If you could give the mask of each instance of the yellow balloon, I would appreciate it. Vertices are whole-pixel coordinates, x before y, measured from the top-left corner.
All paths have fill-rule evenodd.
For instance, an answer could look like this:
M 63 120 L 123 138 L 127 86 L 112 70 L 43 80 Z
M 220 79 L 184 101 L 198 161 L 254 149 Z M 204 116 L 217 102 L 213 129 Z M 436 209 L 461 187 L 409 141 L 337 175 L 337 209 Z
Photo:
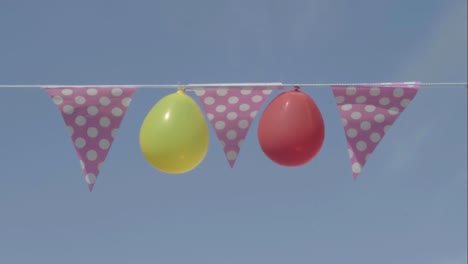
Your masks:
M 147 115 L 144 120 L 140 130 L 140 147 L 145 158 L 150 164 L 161 171 L 168 173 L 175 174 L 188 172 L 198 166 L 205 157 L 208 150 L 209 142 L 209 129 L 203 113 L 195 101 L 189 96 L 185 94 L 183 90 L 179 91 L 170 95 L 166 96 L 156 103 Z

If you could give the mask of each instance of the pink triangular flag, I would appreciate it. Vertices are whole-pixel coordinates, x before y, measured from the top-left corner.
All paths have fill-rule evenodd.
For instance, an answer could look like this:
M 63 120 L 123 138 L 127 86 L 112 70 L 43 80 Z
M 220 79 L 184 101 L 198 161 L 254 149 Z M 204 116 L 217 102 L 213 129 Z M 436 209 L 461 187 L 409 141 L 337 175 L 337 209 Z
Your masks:
M 92 191 L 93 187 L 108 153 L 115 138 L 120 125 L 132 100 L 137 87 L 130 87 L 122 88 L 120 87 L 110 88 L 77 87 L 72 89 L 66 87 L 50 88 L 46 87 L 44 88 L 60 111 L 70 134 L 81 164 L 89 190 Z
M 353 176 L 356 179 L 364 166 L 370 155 L 398 117 L 410 103 L 416 95 L 419 87 L 419 82 L 409 82 L 407 83 L 385 83 L 372 85 L 358 86 L 332 86 L 332 88 L 342 120 L 348 144 L 348 152 L 351 160 Z
M 270 84 L 243 84 L 198 85 L 190 85 L 190 89 L 194 90 L 202 105 L 221 143 L 227 159 L 231 167 L 233 167 L 239 154 L 241 146 L 255 117 L 261 107 L 273 90 L 282 89 L 282 84 L 278 83 Z

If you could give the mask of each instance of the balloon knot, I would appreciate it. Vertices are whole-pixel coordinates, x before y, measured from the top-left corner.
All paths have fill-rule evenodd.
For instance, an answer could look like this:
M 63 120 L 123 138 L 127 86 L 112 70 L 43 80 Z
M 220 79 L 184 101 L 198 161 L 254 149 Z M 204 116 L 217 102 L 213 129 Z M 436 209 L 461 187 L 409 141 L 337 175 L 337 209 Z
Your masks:
M 179 88 L 178 89 L 178 93 L 185 93 L 185 88 L 181 87 Z
M 297 91 L 301 90 L 300 89 L 300 87 L 296 85 L 295 87 L 294 85 L 294 90 Z

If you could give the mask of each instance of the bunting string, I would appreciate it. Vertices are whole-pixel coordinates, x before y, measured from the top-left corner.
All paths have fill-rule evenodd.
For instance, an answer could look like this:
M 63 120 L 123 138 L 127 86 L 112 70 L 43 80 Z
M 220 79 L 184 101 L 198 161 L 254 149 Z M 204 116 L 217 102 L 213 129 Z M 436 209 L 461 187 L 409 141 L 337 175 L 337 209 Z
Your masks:
M 13 88 L 39 88 L 46 87 L 50 89 L 57 88 L 85 88 L 89 87 L 98 88 L 119 88 L 132 87 L 156 89 L 175 88 L 185 87 L 190 90 L 191 86 L 202 86 L 206 87 L 213 86 L 225 86 L 228 88 L 233 89 L 251 86 L 256 87 L 273 86 L 277 86 L 277 84 L 265 83 L 226 83 L 224 84 L 190 84 L 186 85 L 176 84 L 124 84 L 113 85 L 109 84 L 103 85 L 76 85 L 36 84 L 28 84 L 24 85 L 18 84 L 4 84 L 0 85 L 0 89 Z M 284 86 L 291 87 L 298 86 L 302 88 L 328 88 L 331 86 L 369 86 L 376 85 L 376 83 L 301 83 L 294 84 L 281 84 Z M 418 85 L 431 87 L 436 86 L 467 86 L 468 83 L 464 82 L 428 82 L 424 83 L 422 82 Z M 392 86 L 395 84 L 390 82 L 386 83 L 385 82 L 377 84 L 381 86 Z

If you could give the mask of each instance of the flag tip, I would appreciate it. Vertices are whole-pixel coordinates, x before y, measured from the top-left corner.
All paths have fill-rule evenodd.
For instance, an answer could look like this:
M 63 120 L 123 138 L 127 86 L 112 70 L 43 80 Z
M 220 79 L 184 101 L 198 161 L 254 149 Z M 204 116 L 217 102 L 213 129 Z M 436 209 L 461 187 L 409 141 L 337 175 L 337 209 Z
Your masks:
M 356 182 L 358 177 L 358 174 L 353 174 L 353 178 L 354 182 Z

